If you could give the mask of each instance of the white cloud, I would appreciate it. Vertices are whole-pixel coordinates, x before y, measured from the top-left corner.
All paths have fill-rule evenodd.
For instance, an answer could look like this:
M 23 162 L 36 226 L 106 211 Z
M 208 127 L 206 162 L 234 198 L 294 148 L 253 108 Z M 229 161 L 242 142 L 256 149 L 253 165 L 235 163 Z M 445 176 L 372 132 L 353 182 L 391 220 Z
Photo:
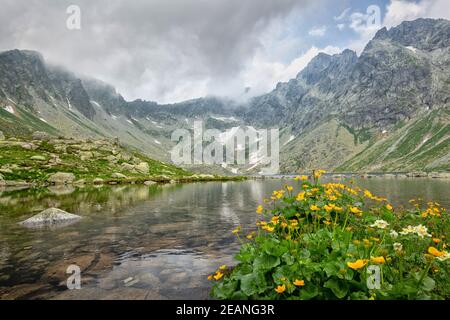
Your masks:
M 264 56 L 256 54 L 251 63 L 244 73 L 245 85 L 252 88 L 252 95 L 262 94 L 271 91 L 278 82 L 285 82 L 293 78 L 295 78 L 298 73 L 307 66 L 307 65 L 318 53 L 323 52 L 329 54 L 341 53 L 342 49 L 334 46 L 328 46 L 324 48 L 318 48 L 313 46 L 301 55 L 290 62 L 286 64 L 275 62 L 271 62 L 264 59 Z
M 345 28 L 345 24 L 337 24 L 337 28 L 341 31 Z
M 327 29 L 326 26 L 322 26 L 318 27 L 315 27 L 309 30 L 308 34 L 312 36 L 316 36 L 320 37 L 325 35 Z
M 405 0 L 391 0 L 391 2 L 387 5 L 385 18 L 383 22 L 383 25 L 389 28 L 397 25 L 406 20 L 408 21 L 417 19 L 418 18 L 450 18 L 450 1 L 446 0 L 423 0 L 418 2 L 414 2 Z
M 349 7 L 342 11 L 342 12 L 339 16 L 335 16 L 334 19 L 336 21 L 341 21 L 345 19 L 348 15 L 351 10 L 351 7 Z

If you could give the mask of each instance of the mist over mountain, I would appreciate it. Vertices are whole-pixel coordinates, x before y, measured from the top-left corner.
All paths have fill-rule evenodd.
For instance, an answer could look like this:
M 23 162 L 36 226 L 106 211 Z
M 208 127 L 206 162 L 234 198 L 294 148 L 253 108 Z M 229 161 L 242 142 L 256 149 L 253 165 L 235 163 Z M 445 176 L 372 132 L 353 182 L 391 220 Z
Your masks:
M 271 92 L 251 99 L 245 103 L 214 97 L 200 98 L 179 103 L 162 105 L 155 102 L 139 100 L 127 101 L 110 85 L 97 80 L 81 77 L 65 69 L 46 64 L 44 59 L 38 52 L 15 50 L 0 53 L 0 131 L 7 135 L 27 135 L 38 129 L 56 135 L 80 137 L 118 137 L 122 143 L 140 150 L 157 159 L 169 160 L 168 153 L 174 144 L 170 139 L 171 132 L 178 128 L 192 129 L 193 120 L 204 120 L 206 127 L 223 130 L 240 125 L 249 125 L 259 128 L 280 128 L 281 165 L 283 172 L 291 173 L 320 167 L 329 170 L 373 171 L 450 170 L 450 21 L 442 19 L 418 19 L 414 21 L 406 21 L 391 29 L 382 28 L 367 45 L 359 57 L 351 49 L 335 55 L 320 53 L 293 79 L 277 85 Z M 254 168 L 239 173 L 251 173 Z

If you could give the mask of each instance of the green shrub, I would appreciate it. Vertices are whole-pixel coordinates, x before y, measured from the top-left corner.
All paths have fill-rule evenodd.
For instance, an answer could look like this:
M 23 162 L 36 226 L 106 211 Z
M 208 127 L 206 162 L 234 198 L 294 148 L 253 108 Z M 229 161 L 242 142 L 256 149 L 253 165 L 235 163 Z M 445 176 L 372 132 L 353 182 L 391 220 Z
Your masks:
M 235 257 L 239 263 L 233 268 L 223 266 L 207 278 L 214 281 L 211 293 L 213 297 L 220 299 L 410 299 L 450 299 L 448 266 L 449 254 L 445 251 L 449 227 L 448 213 L 436 203 L 430 201 L 425 208 L 419 202 L 411 201 L 413 210 L 395 210 L 385 199 L 375 196 L 369 191 L 338 183 L 319 184 L 318 180 L 323 171 L 315 171 L 311 182 L 307 177 L 297 177 L 297 187 L 287 186 L 282 190 L 273 191 L 271 199 L 264 199 L 264 206 L 260 205 L 256 211 L 266 219 L 257 222 L 257 230 L 247 234 L 239 227 L 233 231 L 242 242 L 240 251 Z

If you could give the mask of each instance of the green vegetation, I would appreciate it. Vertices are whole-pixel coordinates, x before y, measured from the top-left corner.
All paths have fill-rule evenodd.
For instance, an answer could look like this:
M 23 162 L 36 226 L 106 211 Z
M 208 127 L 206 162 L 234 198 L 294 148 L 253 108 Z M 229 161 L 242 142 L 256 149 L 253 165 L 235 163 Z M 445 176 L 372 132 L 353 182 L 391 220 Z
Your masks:
M 306 177 L 299 177 L 298 187 L 287 185 L 284 189 L 274 191 L 272 197 L 255 210 L 268 219 L 257 222 L 258 230 L 247 233 L 239 227 L 233 230 L 242 243 L 240 251 L 235 257 L 239 262 L 234 268 L 222 266 L 208 278 L 215 283 L 210 294 L 217 299 L 340 299 L 370 299 L 450 299 L 448 266 L 450 254 L 446 250 L 450 223 L 448 213 L 436 203 L 430 202 L 424 207 L 419 201 L 411 200 L 412 209 L 395 209 L 384 199 L 374 195 L 369 191 L 337 183 L 320 184 L 318 180 L 322 172 L 317 170 L 313 175 L 313 181 L 308 181 Z
M 196 175 L 181 168 L 152 159 L 138 152 L 125 149 L 104 140 L 98 141 L 53 140 L 47 141 L 34 141 L 30 142 L 9 140 L 0 142 L 0 173 L 5 181 L 23 181 L 40 185 L 45 184 L 51 175 L 60 172 L 74 174 L 76 180 L 82 180 L 86 183 L 92 182 L 96 179 L 103 179 L 103 183 L 142 183 L 146 181 L 168 182 L 172 180 L 180 181 L 239 180 L 243 177 L 226 177 L 207 175 Z

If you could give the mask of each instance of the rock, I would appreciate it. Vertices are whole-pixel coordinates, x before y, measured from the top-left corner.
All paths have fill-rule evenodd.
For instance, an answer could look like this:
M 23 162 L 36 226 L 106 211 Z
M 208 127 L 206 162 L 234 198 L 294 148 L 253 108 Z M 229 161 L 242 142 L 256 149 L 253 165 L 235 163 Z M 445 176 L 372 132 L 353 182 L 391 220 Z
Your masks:
M 144 185 L 149 186 L 157 184 L 157 182 L 149 180 L 147 181 L 146 182 L 145 180 Z
M 0 173 L 0 181 L 3 181 L 4 179 L 3 175 Z
M 100 178 L 96 178 L 93 180 L 93 184 L 98 185 L 104 184 L 104 180 Z
M 32 134 L 32 139 L 35 140 L 46 141 L 50 140 L 50 136 L 48 134 L 44 132 L 37 131 Z
M 78 186 L 81 185 L 85 185 L 86 183 L 85 179 L 79 179 L 81 180 L 74 181 L 73 184 Z
M 114 155 L 110 155 L 105 158 L 108 162 L 112 163 L 116 163 L 118 160 Z
M 39 161 L 46 161 L 46 158 L 44 156 L 36 155 L 31 157 L 30 156 L 30 160 Z
M 83 151 L 79 153 L 80 159 L 83 161 L 89 160 L 93 158 L 93 153 L 89 151 Z
M 20 145 L 23 149 L 30 150 L 34 150 L 38 148 L 37 146 L 32 143 L 23 143 Z
M 430 172 L 428 175 L 429 177 L 434 178 L 448 178 L 446 179 L 450 178 L 450 172 Z
M 135 166 L 135 169 L 140 173 L 144 174 L 148 174 L 149 172 L 149 166 L 147 162 L 143 162 L 139 163 L 139 164 Z
M 128 163 L 122 163 L 121 168 L 123 169 L 121 170 L 128 171 L 134 171 L 135 168 L 136 167 Z
M 427 177 L 427 173 L 426 172 L 418 171 L 413 171 L 415 172 L 406 173 L 407 177 Z
M 71 173 L 67 173 L 59 172 L 55 174 L 54 174 L 49 177 L 47 181 L 53 184 L 71 184 L 75 179 L 75 175 Z
M 56 208 L 49 208 L 34 216 L 20 223 L 21 225 L 29 227 L 34 227 L 46 225 L 53 225 L 63 223 L 72 222 L 76 221 L 82 217 L 72 214 Z
M 5 136 L 1 130 L 0 132 L 0 141 L 1 141 L 5 140 Z
M 112 176 L 112 178 L 121 179 L 125 179 L 128 177 L 123 174 L 119 173 L 114 173 L 110 176 Z

